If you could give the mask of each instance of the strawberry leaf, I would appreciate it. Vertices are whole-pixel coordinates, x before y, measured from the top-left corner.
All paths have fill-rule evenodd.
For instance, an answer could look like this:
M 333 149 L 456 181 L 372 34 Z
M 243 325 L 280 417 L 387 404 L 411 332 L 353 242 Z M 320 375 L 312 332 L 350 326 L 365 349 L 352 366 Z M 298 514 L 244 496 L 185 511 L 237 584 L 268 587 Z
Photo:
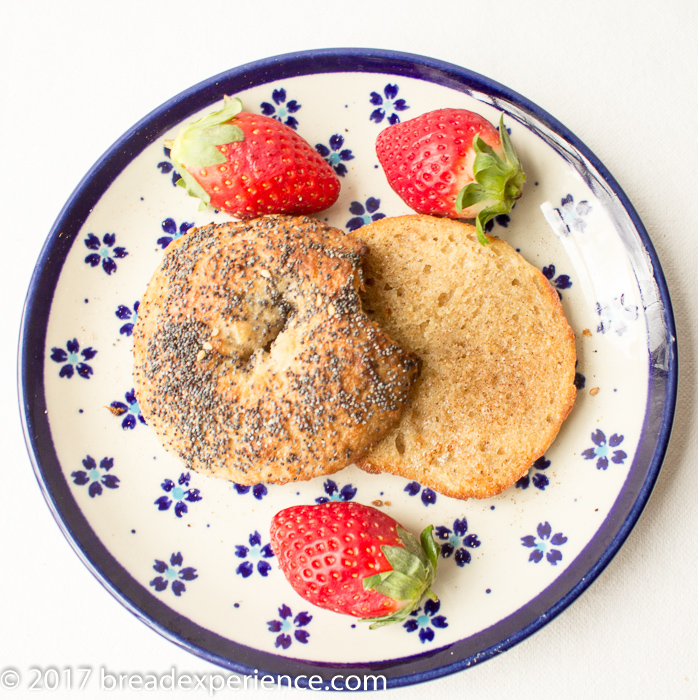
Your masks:
M 399 571 L 392 571 L 383 579 L 378 581 L 374 581 L 370 588 L 383 595 L 397 601 L 411 601 L 417 596 L 423 593 L 421 581 L 415 577 L 407 575 Z M 366 587 L 366 578 L 363 585 Z
M 433 525 L 422 530 L 419 541 L 411 534 L 398 527 L 399 536 L 405 547 L 387 545 L 380 547 L 393 569 L 363 579 L 364 588 L 371 589 L 396 601 L 405 603 L 400 609 L 386 616 L 366 619 L 372 629 L 402 621 L 419 605 L 425 596 L 436 600 L 436 595 L 430 590 L 435 577 L 440 549 L 433 537 Z
M 437 544 L 433 537 L 433 525 L 430 525 L 422 531 L 420 535 L 420 542 L 428 560 L 435 572 L 438 564 L 438 560 L 441 548 L 439 544 Z
M 521 195 L 526 177 L 522 169 L 520 161 L 515 152 L 503 120 L 503 113 L 500 117 L 499 130 L 504 156 L 502 159 L 482 138 L 476 136 L 473 141 L 473 148 L 476 153 L 473 169 L 474 182 L 470 183 L 460 190 L 456 198 L 455 207 L 458 214 L 474 207 L 478 240 L 483 246 L 489 243 L 484 231 L 486 224 L 497 215 L 509 213 L 515 202 Z
M 398 526 L 397 530 L 400 540 L 406 549 L 414 555 L 418 557 L 426 567 L 428 562 L 422 546 L 411 533 Z
M 204 128 L 206 128 L 222 124 L 234 118 L 242 109 L 243 105 L 239 98 L 232 98 L 228 95 L 224 95 L 224 106 L 219 110 L 217 110 L 205 116 L 190 126 Z
M 182 169 L 180 178 L 176 184 L 185 189 L 190 196 L 201 199 L 199 210 L 204 210 L 210 201 L 210 196 L 190 173 L 184 169 Z
M 180 164 L 195 168 L 202 168 L 224 163 L 227 159 L 217 147 L 245 139 L 241 128 L 229 123 L 203 128 L 193 128 L 179 135 L 175 140 L 171 153 L 171 157 Z
M 211 198 L 188 170 L 190 168 L 204 168 L 224 163 L 227 159 L 217 147 L 244 140 L 244 132 L 231 121 L 243 109 L 240 99 L 224 96 L 224 106 L 183 128 L 178 134 L 171 146 L 170 156 L 181 177 L 177 184 L 183 186 L 190 195 L 201 200 L 205 209 Z
M 400 572 L 408 576 L 419 578 L 424 578 L 426 574 L 426 569 L 420 558 L 411 553 L 403 547 L 386 545 L 381 548 L 386 558 L 393 568 L 394 571 Z
M 460 190 L 456 199 L 456 208 L 461 211 L 487 200 L 490 196 L 489 192 L 480 184 L 476 182 L 472 182 Z

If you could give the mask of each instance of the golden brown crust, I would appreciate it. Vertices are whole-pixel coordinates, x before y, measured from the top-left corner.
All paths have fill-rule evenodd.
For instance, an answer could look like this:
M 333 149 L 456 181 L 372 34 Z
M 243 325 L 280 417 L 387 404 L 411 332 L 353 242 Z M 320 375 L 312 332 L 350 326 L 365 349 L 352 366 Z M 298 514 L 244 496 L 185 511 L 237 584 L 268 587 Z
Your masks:
M 458 221 L 415 215 L 379 220 L 356 231 L 354 235 L 368 244 L 369 250 L 364 262 L 366 285 L 364 308 L 396 341 L 422 357 L 422 371 L 404 415 L 388 434 L 358 465 L 367 472 L 387 472 L 411 479 L 454 498 L 486 498 L 497 494 L 514 484 L 549 447 L 575 402 L 575 337 L 563 314 L 559 296 L 539 270 L 528 263 L 506 243 L 493 237 L 488 247 L 478 244 L 473 226 Z
M 233 222 L 194 229 L 168 246 L 161 266 L 153 276 L 140 307 L 134 334 L 134 382 L 141 411 L 166 448 L 194 469 L 243 484 L 283 483 L 335 472 L 361 456 L 396 423 L 419 371 L 419 359 L 396 344 L 363 314 L 358 294 L 361 283 L 360 265 L 367 246 L 309 217 L 269 216 L 246 222 Z

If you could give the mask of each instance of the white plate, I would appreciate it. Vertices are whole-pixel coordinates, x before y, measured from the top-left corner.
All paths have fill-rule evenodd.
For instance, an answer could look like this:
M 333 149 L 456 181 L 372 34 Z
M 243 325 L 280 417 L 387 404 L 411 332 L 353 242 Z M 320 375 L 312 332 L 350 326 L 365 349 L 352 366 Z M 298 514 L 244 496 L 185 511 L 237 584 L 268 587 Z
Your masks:
M 206 659 L 243 674 L 271 674 L 303 687 L 314 674 L 322 687 L 359 687 L 364 681 L 398 687 L 457 671 L 497 654 L 531 634 L 572 602 L 597 576 L 621 546 L 645 504 L 661 466 L 673 419 L 677 375 L 675 338 L 670 301 L 658 260 L 641 222 L 617 184 L 594 155 L 559 123 L 520 95 L 465 69 L 417 56 L 370 50 L 325 50 L 277 57 L 237 68 L 199 84 L 154 111 L 116 142 L 79 185 L 50 233 L 31 282 L 23 321 L 20 380 L 26 438 L 39 482 L 58 523 L 86 565 L 125 606 L 165 636 Z M 446 106 L 473 109 L 496 123 L 501 110 L 529 178 L 523 196 L 508 218 L 498 220 L 493 232 L 513 244 L 557 286 L 568 318 L 577 335 L 579 396 L 573 412 L 549 451 L 520 483 L 493 500 L 453 500 L 396 477 L 366 474 L 351 466 L 327 480 L 246 489 L 190 472 L 164 451 L 140 416 L 132 395 L 130 330 L 137 303 L 168 242 L 188 226 L 226 218 L 212 211 L 198 212 L 195 202 L 173 185 L 173 171 L 163 140 L 222 100 L 222 94 L 239 95 L 247 110 L 264 112 L 291 123 L 336 166 L 343 186 L 338 202 L 318 217 L 346 230 L 378 215 L 409 213 L 387 184 L 374 154 L 375 137 L 387 124 Z M 370 631 L 366 625 L 308 605 L 289 587 L 268 547 L 270 518 L 280 508 L 325 498 L 390 501 L 387 511 L 415 533 L 432 522 L 446 547 L 435 587 L 441 606 L 426 606 L 405 623 Z

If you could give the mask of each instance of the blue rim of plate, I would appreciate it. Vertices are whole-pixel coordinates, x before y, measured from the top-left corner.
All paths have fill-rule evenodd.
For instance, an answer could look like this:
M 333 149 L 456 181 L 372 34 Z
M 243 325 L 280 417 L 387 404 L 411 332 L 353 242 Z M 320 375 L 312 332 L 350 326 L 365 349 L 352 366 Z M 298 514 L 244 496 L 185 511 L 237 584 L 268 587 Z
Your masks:
M 26 443 L 38 482 L 57 523 L 79 557 L 105 587 L 133 614 L 166 638 L 199 657 L 236 673 L 291 677 L 296 687 L 308 687 L 308 677 L 315 675 L 329 681 L 334 675 L 385 676 L 387 687 L 407 686 L 457 672 L 504 652 L 541 628 L 579 597 L 600 574 L 622 546 L 643 511 L 657 479 L 670 438 L 676 403 L 678 368 L 675 325 L 668 288 L 654 247 L 634 208 L 610 173 L 585 145 L 549 114 L 522 96 L 485 77 L 458 66 L 422 56 L 385 50 L 334 48 L 281 55 L 246 64 L 207 79 L 167 101 L 131 128 L 102 156 L 81 181 L 59 215 L 41 251 L 27 292 L 19 343 L 19 398 Z M 655 362 L 648 349 L 649 377 L 648 398 L 641 440 L 626 481 L 609 514 L 584 550 L 549 587 L 508 617 L 490 627 L 446 647 L 408 657 L 364 663 L 334 664 L 301 660 L 260 651 L 229 640 L 202 627 L 164 605 L 130 575 L 99 540 L 77 506 L 61 468 L 51 437 L 44 391 L 44 350 L 52 299 L 64 261 L 89 212 L 127 164 L 169 128 L 227 94 L 234 94 L 250 87 L 300 75 L 340 72 L 381 73 L 433 82 L 477 97 L 484 96 L 498 107 L 511 109 L 525 122 L 528 115 L 548 130 L 544 137 L 573 159 L 582 174 L 604 190 L 608 206 L 615 207 L 647 255 L 661 306 L 664 335 L 662 362 Z

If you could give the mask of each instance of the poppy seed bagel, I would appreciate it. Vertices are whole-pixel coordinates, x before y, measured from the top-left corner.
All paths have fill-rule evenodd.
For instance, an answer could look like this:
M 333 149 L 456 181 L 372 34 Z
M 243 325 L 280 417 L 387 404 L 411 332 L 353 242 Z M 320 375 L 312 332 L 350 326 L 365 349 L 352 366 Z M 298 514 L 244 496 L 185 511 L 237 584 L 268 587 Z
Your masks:
M 422 370 L 409 403 L 400 420 L 358 464 L 364 471 L 397 474 L 454 498 L 487 498 L 502 492 L 526 474 L 532 463 L 546 452 L 572 408 L 576 393 L 574 383 L 576 356 L 574 335 L 564 316 L 559 296 L 543 275 L 508 244 L 492 236 L 487 247 L 478 243 L 474 226 L 450 219 L 411 215 L 377 220 L 353 232 L 370 249 L 364 260 L 365 292 L 362 297 L 365 311 L 396 341 L 422 358 Z
M 192 229 L 169 245 L 141 303 L 134 333 L 134 381 L 141 412 L 166 448 L 194 470 L 246 485 L 304 480 L 335 472 L 363 455 L 398 420 L 419 371 L 419 358 L 396 344 L 363 313 L 359 297 L 361 262 L 367 246 L 340 231 L 309 217 L 267 216 L 245 222 L 233 222 Z

